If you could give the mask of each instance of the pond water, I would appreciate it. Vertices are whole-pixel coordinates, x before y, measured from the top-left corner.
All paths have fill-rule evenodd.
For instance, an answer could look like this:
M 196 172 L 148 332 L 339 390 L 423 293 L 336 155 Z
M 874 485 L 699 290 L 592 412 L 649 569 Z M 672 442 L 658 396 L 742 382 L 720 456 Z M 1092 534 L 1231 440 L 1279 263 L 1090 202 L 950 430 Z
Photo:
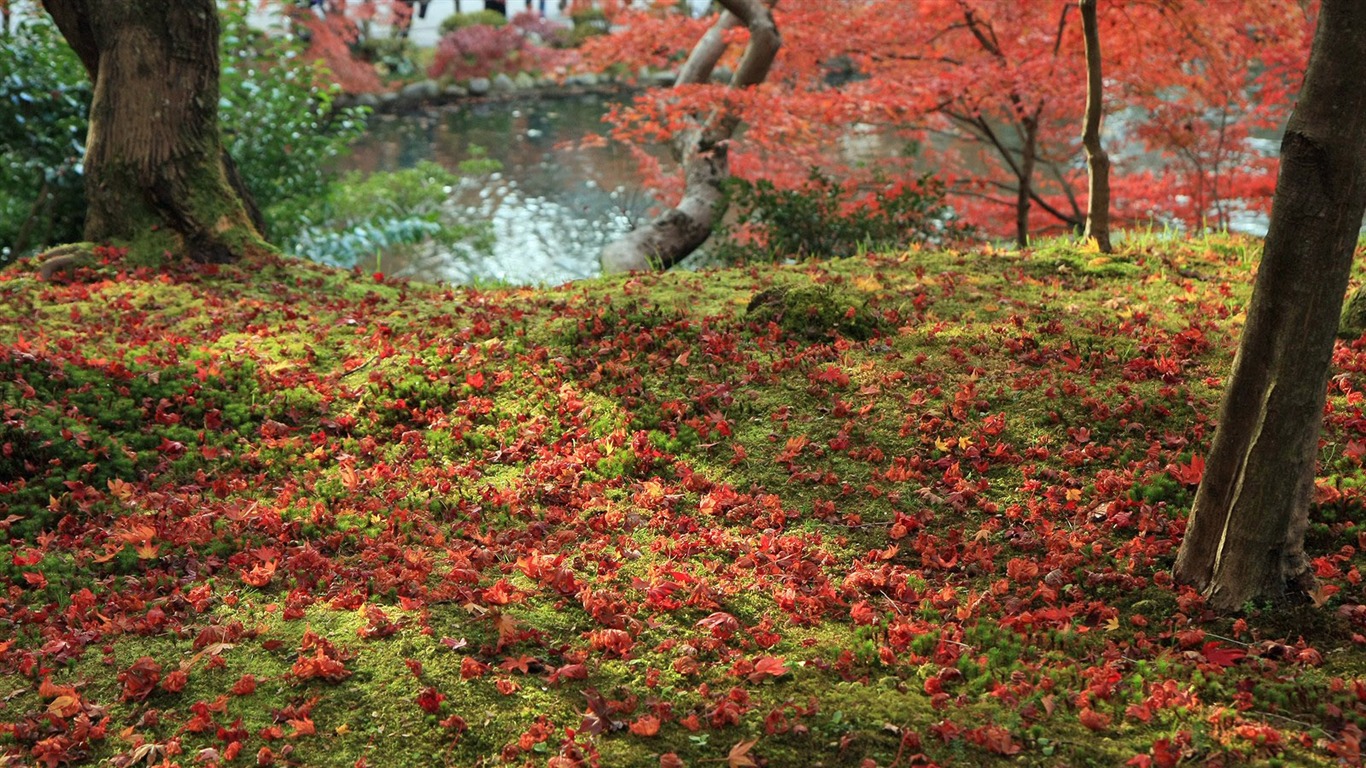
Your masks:
M 608 142 L 582 142 L 585 137 L 607 135 L 602 117 L 613 104 L 630 97 L 577 93 L 569 96 L 463 102 L 426 113 L 378 116 L 341 169 L 369 172 L 407 168 L 427 159 L 451 170 L 482 152 L 502 165 L 501 173 L 474 179 L 451 191 L 450 204 L 461 219 L 490 222 L 495 240 L 491 254 L 473 254 L 436 251 L 404 261 L 386 255 L 382 263 L 361 264 L 361 269 L 433 282 L 468 283 L 556 284 L 598 275 L 600 249 L 643 221 L 656 202 L 645 188 L 635 160 L 622 146 Z M 878 133 L 853 131 L 836 150 L 850 163 L 896 156 L 902 144 Z M 1265 233 L 1266 219 L 1262 213 L 1236 211 L 1229 222 L 1232 230 L 1260 235 Z M 1274 141 L 1260 137 L 1252 150 L 1274 154 Z M 1160 167 L 1160 160 L 1139 154 L 1125 162 Z
M 459 283 L 497 281 L 521 284 L 556 284 L 599 274 L 598 255 L 602 247 L 634 226 L 655 202 L 643 190 L 635 160 L 620 146 L 580 146 L 583 137 L 607 133 L 601 117 L 617 97 L 586 94 L 560 98 L 462 103 L 424 114 L 378 117 L 341 169 L 370 172 L 408 168 L 426 159 L 453 170 L 482 151 L 502 165 L 502 172 L 453 189 L 450 203 L 462 218 L 491 221 L 495 240 L 492 253 L 467 256 L 436 252 L 401 264 L 386 260 L 381 266 L 386 273 L 429 281 Z

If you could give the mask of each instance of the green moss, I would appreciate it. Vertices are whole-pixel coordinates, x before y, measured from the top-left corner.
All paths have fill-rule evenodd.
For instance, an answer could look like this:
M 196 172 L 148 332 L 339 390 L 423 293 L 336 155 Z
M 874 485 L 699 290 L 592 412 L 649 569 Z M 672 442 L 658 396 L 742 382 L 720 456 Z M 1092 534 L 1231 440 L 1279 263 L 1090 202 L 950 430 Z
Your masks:
M 544 716 L 549 739 L 510 760 L 542 764 L 559 751 L 566 728 L 581 729 L 591 690 L 619 706 L 605 732 L 589 738 L 603 765 L 653 765 L 672 750 L 692 765 L 723 761 L 734 743 L 758 737 L 753 753 L 771 765 L 889 763 L 920 751 L 941 765 L 1115 765 L 1188 731 L 1192 758 L 1261 759 L 1209 718 L 1252 688 L 1259 708 L 1307 723 L 1328 723 L 1319 703 L 1357 717 L 1328 681 L 1362 669 L 1337 597 L 1319 616 L 1248 615 L 1262 637 L 1300 633 L 1327 654 L 1323 669 L 1284 661 L 1284 680 L 1248 660 L 1219 672 L 1178 641 L 1191 599 L 1153 581 L 1168 567 L 1187 489 L 1166 468 L 1196 454 L 1227 359 L 1248 285 L 1241 247 L 1214 241 L 1178 246 L 1131 245 L 1116 258 L 1144 275 L 1132 284 L 1079 268 L 1091 257 L 1055 243 L 1045 256 L 1077 267 L 1039 269 L 1040 253 L 914 252 L 771 269 L 617 277 L 550 290 L 450 291 L 298 266 L 148 280 L 113 266 L 100 282 L 73 286 L 0 275 L 0 316 L 34 346 L 0 358 L 0 391 L 7 406 L 0 483 L 27 483 L 0 501 L 23 509 L 0 552 L 14 615 L 65 616 L 85 587 L 104 608 L 144 589 L 160 598 L 117 614 L 133 628 L 152 608 L 170 614 L 179 631 L 131 628 L 93 643 L 78 660 L 50 664 L 54 683 L 76 683 L 119 724 L 158 744 L 179 737 L 186 755 L 224 742 L 183 730 L 193 704 L 227 696 L 219 726 L 242 717 L 248 759 L 264 745 L 304 765 L 470 765 L 494 761 Z M 1330 420 L 1323 460 L 1344 500 L 1318 504 L 1313 519 L 1325 552 L 1355 539 L 1361 518 L 1351 424 Z M 123 703 L 117 675 L 143 655 L 190 672 L 185 690 Z M 350 677 L 334 683 L 291 676 L 306 630 L 345 650 Z M 1123 677 L 1095 706 L 1115 720 L 1102 734 L 1081 725 L 1073 698 L 1111 664 Z M 1166 679 L 1200 702 L 1159 711 L 1146 724 L 1123 714 Z M 45 710 L 31 678 L 0 677 L 9 719 Z M 263 739 L 284 710 L 314 699 L 316 735 Z M 386 639 L 362 639 L 366 611 L 337 608 L 360 594 L 402 627 Z M 238 621 L 243 631 L 214 663 L 193 644 L 201 630 Z M 1006 729 L 1020 754 L 998 755 L 966 734 L 989 722 Z M 116 538 L 142 522 L 159 527 L 156 553 L 140 553 Z M 623 726 L 667 704 L 658 736 L 636 736 Z M 782 659 L 784 675 L 748 679 L 744 666 L 765 655 Z M 15 626 L 15 650 L 42 648 L 46 626 Z M 1287 746 L 1286 764 L 1326 764 L 1322 754 Z M 259 588 L 243 575 L 268 558 L 279 570 Z M 736 618 L 736 631 L 713 633 L 704 620 L 721 611 Z M 209 610 L 197 614 L 186 595 L 212 582 Z M 434 715 L 416 704 L 428 686 L 447 697 Z M 582 661 L 586 678 L 551 682 L 552 671 Z M 81 501 L 65 483 L 82 477 L 103 496 Z M 88 759 L 108 760 L 129 746 L 109 738 Z M 71 538 L 39 552 L 38 534 L 74 531 Z M 163 437 L 190 447 L 180 459 L 161 456 Z M 254 694 L 229 694 L 244 673 L 259 679 Z M 315 600 L 296 621 L 280 614 L 304 596 Z M 733 695 L 743 706 L 712 724 L 719 705 Z M 437 724 L 453 714 L 469 723 L 462 736 Z M 491 667 L 482 677 L 461 675 L 465 658 Z M 1180 273 L 1190 268 L 1221 275 L 1207 286 Z M 613 648 L 608 626 L 627 632 L 630 648 Z M 1352 414 L 1348 393 L 1334 391 L 1335 413 Z M 55 440 L 63 428 L 88 435 L 89 444 Z M 514 589 L 494 600 L 484 592 L 500 581 Z M 67 522 L 42 510 L 52 494 Z M 928 694 L 943 674 L 947 702 Z M 1229 621 L 1208 630 L 1236 636 Z
M 747 317 L 758 324 L 774 323 L 790 334 L 803 338 L 815 340 L 844 336 L 851 339 L 864 340 L 879 331 L 880 320 L 867 309 L 865 302 L 826 286 L 781 286 L 759 292 L 750 301 L 746 310 Z
M 1340 338 L 1351 340 L 1359 337 L 1366 332 L 1366 289 L 1358 289 L 1348 296 L 1341 315 L 1338 334 Z

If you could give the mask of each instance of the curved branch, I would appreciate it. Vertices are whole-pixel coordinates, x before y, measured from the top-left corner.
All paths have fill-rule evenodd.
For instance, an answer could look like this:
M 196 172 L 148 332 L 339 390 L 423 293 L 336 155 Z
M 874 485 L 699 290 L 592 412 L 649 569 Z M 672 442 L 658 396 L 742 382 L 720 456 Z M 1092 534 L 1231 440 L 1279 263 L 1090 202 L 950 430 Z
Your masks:
M 605 273 L 657 268 L 666 269 L 678 263 L 707 240 L 726 203 L 721 184 L 729 177 L 728 143 L 741 119 L 730 110 L 721 106 L 696 128 L 684 132 L 674 142 L 685 172 L 685 192 L 679 204 L 643 227 L 638 228 L 605 248 L 600 259 Z M 750 40 L 729 85 L 732 89 L 756 86 L 766 79 L 782 43 L 768 4 L 759 0 L 720 0 L 725 12 L 697 43 L 679 74 L 677 84 L 706 83 L 725 50 L 724 32 L 742 23 L 750 30 Z

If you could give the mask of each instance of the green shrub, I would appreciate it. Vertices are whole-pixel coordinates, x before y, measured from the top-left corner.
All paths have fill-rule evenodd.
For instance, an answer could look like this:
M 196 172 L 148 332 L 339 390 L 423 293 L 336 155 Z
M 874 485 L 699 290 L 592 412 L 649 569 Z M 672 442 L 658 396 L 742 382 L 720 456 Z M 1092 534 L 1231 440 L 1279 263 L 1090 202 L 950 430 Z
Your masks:
M 444 19 L 439 26 L 439 31 L 443 37 L 450 32 L 468 27 L 481 25 L 495 27 L 507 26 L 508 20 L 504 15 L 492 10 L 481 10 L 472 12 L 454 14 Z
M 0 49 L 0 264 L 48 243 L 80 240 L 85 208 L 80 167 L 83 154 L 91 87 L 81 63 L 45 15 L 22 19 Z
M 369 37 L 356 44 L 356 53 L 363 60 L 371 63 L 382 76 L 396 80 L 411 80 L 421 76 L 422 68 L 418 61 L 420 57 L 419 48 L 409 40 L 401 37 Z
M 331 188 L 325 200 L 316 210 L 316 222 L 300 232 L 299 237 L 289 244 L 298 255 L 337 266 L 350 267 L 369 257 L 403 256 L 411 256 L 425 246 L 438 245 L 446 252 L 487 252 L 492 247 L 492 231 L 489 222 L 458 221 L 444 204 L 450 193 L 464 178 L 433 163 L 425 161 L 410 169 L 364 175 L 351 172 Z M 476 160 L 461 166 L 462 174 L 471 175 L 496 169 L 497 163 Z
M 592 28 L 601 33 L 606 33 L 610 27 L 610 22 L 604 10 L 596 8 L 587 8 L 571 13 L 571 20 L 575 28 L 584 27 Z
M 265 216 L 269 238 L 277 242 L 290 242 L 316 218 L 316 211 L 338 176 L 329 167 L 364 130 L 365 110 L 335 107 L 338 90 L 324 66 L 304 60 L 300 43 L 287 35 L 265 35 L 247 25 L 249 3 L 235 0 L 222 5 L 220 115 L 224 144 L 236 162 L 243 181 Z M 0 50 L 0 143 L 0 263 L 46 245 L 79 240 L 85 209 L 81 168 L 91 88 L 82 65 L 44 14 L 21 20 L 13 35 Z
M 806 184 L 796 189 L 780 189 L 767 180 L 732 179 L 728 184 L 727 195 L 734 222 L 724 230 L 715 256 L 726 262 L 767 262 L 791 259 L 847 257 L 864 250 L 889 250 L 915 243 L 939 244 L 966 235 L 967 229 L 958 222 L 945 202 L 943 184 L 926 175 L 913 183 L 875 181 L 856 192 L 813 169 Z
M 220 112 L 224 144 L 236 162 L 244 182 L 266 219 L 269 239 L 284 245 L 294 240 L 316 219 L 316 209 L 338 177 L 330 167 L 365 130 L 365 109 L 336 107 L 335 100 L 340 91 L 321 62 L 304 60 L 301 43 L 287 35 L 264 35 L 248 25 L 249 3 L 233 0 L 222 7 L 223 28 L 221 39 L 222 74 Z
M 351 267 L 363 257 L 394 253 L 432 243 L 451 249 L 487 250 L 492 242 L 489 225 L 457 222 L 442 208 L 447 188 L 459 184 L 461 177 L 431 164 L 399 172 L 340 178 L 333 164 L 365 130 L 365 109 L 337 107 L 335 100 L 340 91 L 322 63 L 304 60 L 302 45 L 290 35 L 267 35 L 248 25 L 249 2 L 232 0 L 222 5 L 220 116 L 224 144 L 236 163 L 244 183 L 265 217 L 268 237 L 288 250 L 327 263 Z M 0 248 L 0 264 L 23 250 L 79 239 L 85 210 L 80 170 L 91 89 L 82 65 L 44 15 L 21 21 L 9 44 L 0 47 L 0 170 Z M 485 160 L 461 168 L 466 175 L 494 171 Z M 41 193 L 47 202 L 35 208 Z
M 577 11 L 571 14 L 572 29 L 569 35 L 568 46 L 577 47 L 590 38 L 607 35 L 610 31 L 610 20 L 602 9 L 590 8 Z

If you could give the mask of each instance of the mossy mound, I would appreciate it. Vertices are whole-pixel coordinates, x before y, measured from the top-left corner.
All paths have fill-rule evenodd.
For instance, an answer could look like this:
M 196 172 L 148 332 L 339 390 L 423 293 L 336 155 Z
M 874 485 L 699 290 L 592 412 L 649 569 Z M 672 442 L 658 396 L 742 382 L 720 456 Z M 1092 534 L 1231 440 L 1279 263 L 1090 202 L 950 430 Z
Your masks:
M 827 340 L 839 336 L 854 340 L 865 340 L 884 330 L 880 319 L 867 308 L 866 301 L 826 286 L 776 286 L 755 294 L 746 308 L 746 318 L 760 324 L 774 323 L 789 334 L 811 340 Z

